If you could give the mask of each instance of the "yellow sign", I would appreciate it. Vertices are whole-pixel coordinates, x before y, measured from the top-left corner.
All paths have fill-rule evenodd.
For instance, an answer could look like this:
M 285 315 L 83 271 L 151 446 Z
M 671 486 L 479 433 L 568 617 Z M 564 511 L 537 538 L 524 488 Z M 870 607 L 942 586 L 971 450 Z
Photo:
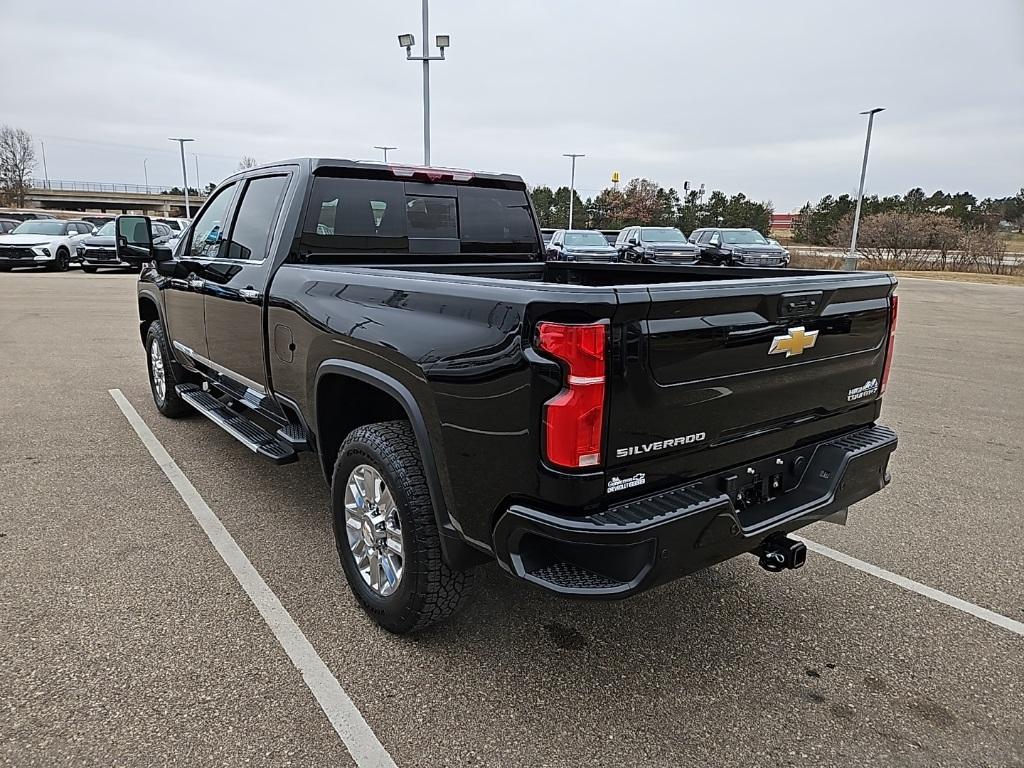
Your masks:
M 769 351 L 770 355 L 785 353 L 787 358 L 793 356 L 802 354 L 805 349 L 809 349 L 815 346 L 819 331 L 806 332 L 803 326 L 790 329 L 786 335 L 774 337 Z
M 617 184 L 620 180 L 620 175 L 618 171 L 614 171 L 612 174 L 611 179 L 612 182 Z

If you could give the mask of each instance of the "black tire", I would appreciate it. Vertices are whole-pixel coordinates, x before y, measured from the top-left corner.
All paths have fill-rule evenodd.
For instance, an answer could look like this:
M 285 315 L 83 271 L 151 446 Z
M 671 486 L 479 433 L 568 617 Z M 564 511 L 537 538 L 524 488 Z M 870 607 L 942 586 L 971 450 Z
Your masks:
M 62 246 L 57 249 L 55 256 L 55 261 L 48 265 L 49 271 L 62 272 L 68 271 L 70 264 L 70 254 L 68 250 Z
M 192 408 L 179 396 L 175 388 L 179 384 L 185 383 L 188 379 L 187 372 L 174 360 L 163 328 L 159 321 L 153 321 L 148 328 L 146 339 L 147 370 L 154 402 L 161 414 L 169 418 L 179 418 L 193 412 Z M 154 343 L 160 351 L 164 378 L 164 387 L 162 395 L 155 379 L 153 357 Z
M 97 267 L 84 265 L 81 268 L 84 273 L 93 274 L 97 272 Z
M 333 526 L 338 553 L 349 585 L 355 597 L 367 614 L 384 629 L 399 634 L 414 632 L 448 619 L 465 604 L 471 591 L 473 576 L 472 572 L 454 570 L 445 563 L 441 551 L 440 538 L 416 440 L 410 425 L 404 421 L 390 421 L 359 427 L 350 433 L 341 446 L 335 465 L 332 483 Z M 361 464 L 370 466 L 380 474 L 391 493 L 397 508 L 403 543 L 403 572 L 394 592 L 384 597 L 375 591 L 363 580 L 347 537 L 345 518 L 345 492 L 350 473 Z

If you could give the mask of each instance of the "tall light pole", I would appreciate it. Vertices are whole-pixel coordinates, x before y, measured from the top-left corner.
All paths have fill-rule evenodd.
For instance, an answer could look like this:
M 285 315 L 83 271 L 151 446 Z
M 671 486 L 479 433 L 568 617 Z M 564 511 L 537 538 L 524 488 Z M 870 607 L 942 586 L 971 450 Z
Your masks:
M 574 199 L 575 195 L 574 191 L 575 169 L 576 159 L 580 157 L 585 157 L 585 154 L 577 153 L 563 153 L 563 156 L 571 158 L 571 177 L 570 190 L 569 211 L 568 228 L 572 230 L 573 217 Z
M 149 184 L 148 183 L 148 158 L 144 158 L 144 173 L 145 185 L 148 191 Z
M 202 187 L 200 177 L 199 166 L 198 153 L 193 153 L 194 160 L 196 172 L 197 191 L 200 196 L 202 193 Z
M 866 173 L 874 115 L 884 110 L 884 108 L 874 108 L 860 113 L 862 115 L 868 115 L 868 122 L 862 164 L 857 202 L 853 224 L 850 249 L 848 255 L 844 261 L 844 269 L 848 271 L 856 270 L 858 259 L 856 249 Z
M 398 36 L 400 46 L 406 48 L 407 60 L 422 62 L 423 82 L 423 111 L 424 165 L 430 166 L 430 107 L 429 84 L 429 62 L 434 61 L 445 60 L 445 50 L 450 44 L 450 35 L 437 35 L 435 42 L 440 51 L 440 56 L 429 56 L 428 13 L 428 0 L 422 0 L 422 56 L 413 56 L 411 50 L 416 41 L 412 34 L 402 34 Z
M 45 148 L 45 142 L 41 140 L 40 142 L 41 146 L 43 166 L 44 170 L 44 185 L 46 189 L 49 189 L 49 181 L 46 161 Z
M 187 169 L 185 159 L 185 153 L 184 146 L 185 142 L 193 142 L 194 138 L 169 138 L 169 140 L 178 142 L 180 149 L 181 163 L 183 175 L 184 197 L 186 218 L 191 219 L 190 205 L 189 203 L 187 177 Z
M 377 149 L 382 150 L 383 154 L 383 162 L 387 163 L 387 154 L 389 150 L 395 150 L 399 147 L 389 146 L 383 146 L 375 145 L 374 148 Z

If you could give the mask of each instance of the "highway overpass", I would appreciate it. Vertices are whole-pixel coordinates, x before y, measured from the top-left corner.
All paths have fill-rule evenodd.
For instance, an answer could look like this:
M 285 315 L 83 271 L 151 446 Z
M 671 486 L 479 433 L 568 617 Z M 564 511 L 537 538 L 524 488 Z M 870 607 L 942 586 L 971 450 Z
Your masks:
M 171 194 L 166 187 L 111 183 L 51 180 L 32 180 L 32 187 L 26 195 L 24 207 L 52 210 L 112 213 L 148 213 L 164 216 L 185 216 L 185 203 L 183 194 Z M 190 194 L 189 200 L 193 215 L 206 198 L 205 194 L 198 197 Z

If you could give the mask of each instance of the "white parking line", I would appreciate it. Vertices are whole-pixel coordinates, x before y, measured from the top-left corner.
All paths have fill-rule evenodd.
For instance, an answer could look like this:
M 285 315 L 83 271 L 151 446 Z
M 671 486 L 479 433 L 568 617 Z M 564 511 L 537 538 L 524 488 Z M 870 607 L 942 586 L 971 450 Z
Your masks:
M 191 511 L 194 517 L 259 612 L 316 699 L 359 768 L 397 768 L 393 759 L 380 742 L 353 702 L 276 596 L 223 525 L 120 390 L 112 388 L 109 393 L 154 459 Z
M 920 583 L 807 539 L 794 535 L 794 537 L 804 542 L 810 550 L 861 571 L 951 607 L 1024 637 L 1024 623 L 1017 621 L 934 588 Z

